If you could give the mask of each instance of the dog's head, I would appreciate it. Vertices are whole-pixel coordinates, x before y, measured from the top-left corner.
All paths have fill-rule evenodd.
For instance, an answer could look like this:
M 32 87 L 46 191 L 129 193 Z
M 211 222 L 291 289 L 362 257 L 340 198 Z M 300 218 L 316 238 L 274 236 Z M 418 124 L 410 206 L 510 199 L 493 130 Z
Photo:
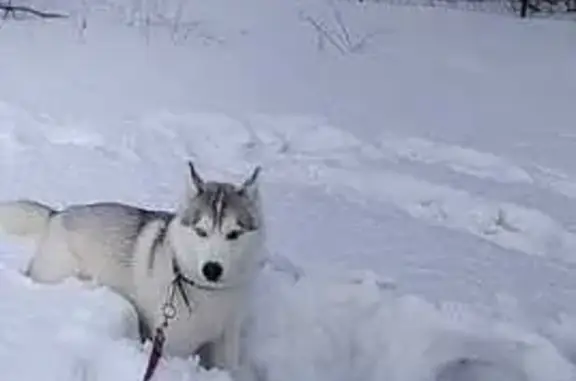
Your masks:
M 210 284 L 215 287 L 235 284 L 250 276 L 260 260 L 263 235 L 258 182 L 261 167 L 256 167 L 250 175 L 240 184 L 236 184 L 203 180 L 196 170 L 193 164 L 189 162 L 189 173 L 188 190 L 184 203 L 177 214 L 172 239 L 175 243 L 176 254 L 179 264 L 187 275 L 200 282 Z

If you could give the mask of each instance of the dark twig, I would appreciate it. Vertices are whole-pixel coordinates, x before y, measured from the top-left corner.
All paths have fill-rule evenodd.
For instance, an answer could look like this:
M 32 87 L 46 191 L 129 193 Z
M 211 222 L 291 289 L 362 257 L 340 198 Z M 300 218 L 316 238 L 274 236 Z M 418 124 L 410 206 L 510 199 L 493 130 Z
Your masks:
M 12 5 L 12 0 L 10 0 L 6 3 L 0 3 L 0 10 L 4 10 L 3 19 L 6 20 L 10 14 L 14 18 L 16 18 L 16 12 L 28 13 L 41 18 L 66 18 L 69 16 L 64 14 L 52 12 L 45 12 L 37 10 L 27 6 Z
M 323 37 L 335 47 L 342 54 L 346 54 L 345 50 L 338 41 L 336 41 L 334 37 L 326 30 L 326 28 L 313 18 L 309 16 L 305 16 L 301 13 L 301 18 L 311 24 L 317 32 L 319 37 Z

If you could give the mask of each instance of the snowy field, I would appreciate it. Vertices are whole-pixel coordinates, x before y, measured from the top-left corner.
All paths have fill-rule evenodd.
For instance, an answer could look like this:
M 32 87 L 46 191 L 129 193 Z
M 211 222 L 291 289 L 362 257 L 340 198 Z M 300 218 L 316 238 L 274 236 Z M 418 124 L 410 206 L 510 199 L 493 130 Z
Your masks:
M 58 206 L 111 199 L 150 207 L 173 208 L 184 189 L 189 158 L 206 177 L 235 181 L 257 165 L 263 165 L 262 188 L 268 225 L 268 250 L 272 260 L 259 280 L 246 352 L 258 381 L 576 381 L 576 128 L 573 121 L 576 92 L 576 23 L 556 20 L 521 20 L 517 17 L 433 8 L 403 7 L 366 2 L 312 0 L 295 2 L 276 0 L 212 0 L 203 2 L 124 0 L 95 1 L 39 0 L 30 2 L 39 8 L 70 13 L 70 19 L 0 21 L 0 199 L 30 197 Z M 103 288 L 87 289 L 74 280 L 53 286 L 35 284 L 21 274 L 32 251 L 3 237 L 0 247 L 0 380 L 5 381 L 137 381 L 142 377 L 149 349 L 135 340 L 135 315 L 126 302 Z M 157 381 L 230 380 L 226 372 L 201 370 L 194 359 L 167 359 L 158 369 Z

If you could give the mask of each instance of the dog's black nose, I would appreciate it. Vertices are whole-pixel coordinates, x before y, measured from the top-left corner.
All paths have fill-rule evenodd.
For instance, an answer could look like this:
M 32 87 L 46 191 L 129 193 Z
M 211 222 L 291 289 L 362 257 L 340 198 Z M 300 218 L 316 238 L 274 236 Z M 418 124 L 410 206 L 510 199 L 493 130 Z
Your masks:
M 217 282 L 220 278 L 223 272 L 223 269 L 221 265 L 217 262 L 208 262 L 202 267 L 202 272 L 206 279 L 212 282 Z

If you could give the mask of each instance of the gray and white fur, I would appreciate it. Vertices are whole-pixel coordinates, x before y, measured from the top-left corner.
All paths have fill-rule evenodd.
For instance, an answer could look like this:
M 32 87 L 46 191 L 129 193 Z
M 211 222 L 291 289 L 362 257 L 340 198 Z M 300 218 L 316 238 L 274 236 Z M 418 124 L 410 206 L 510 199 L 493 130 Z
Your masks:
M 151 210 L 114 202 L 73 205 L 59 211 L 33 200 L 19 200 L 0 203 L 0 228 L 6 233 L 32 239 L 36 247 L 26 273 L 35 281 L 47 283 L 60 282 L 69 277 L 74 277 L 111 288 L 131 302 L 140 317 L 143 338 L 147 338 L 162 321 L 162 305 L 166 302 L 169 285 L 175 278 L 175 265 L 188 281 L 184 286 L 185 296 L 175 296 L 176 317 L 170 323 L 166 331 L 165 354 L 186 357 L 199 353 L 203 366 L 214 366 L 234 372 L 240 367 L 240 334 L 251 281 L 255 276 L 262 260 L 264 233 L 258 185 L 259 167 L 240 185 L 213 181 L 204 182 L 190 161 L 188 188 L 183 201 L 174 212 Z M 191 305 L 189 310 L 183 297 L 188 299 Z

